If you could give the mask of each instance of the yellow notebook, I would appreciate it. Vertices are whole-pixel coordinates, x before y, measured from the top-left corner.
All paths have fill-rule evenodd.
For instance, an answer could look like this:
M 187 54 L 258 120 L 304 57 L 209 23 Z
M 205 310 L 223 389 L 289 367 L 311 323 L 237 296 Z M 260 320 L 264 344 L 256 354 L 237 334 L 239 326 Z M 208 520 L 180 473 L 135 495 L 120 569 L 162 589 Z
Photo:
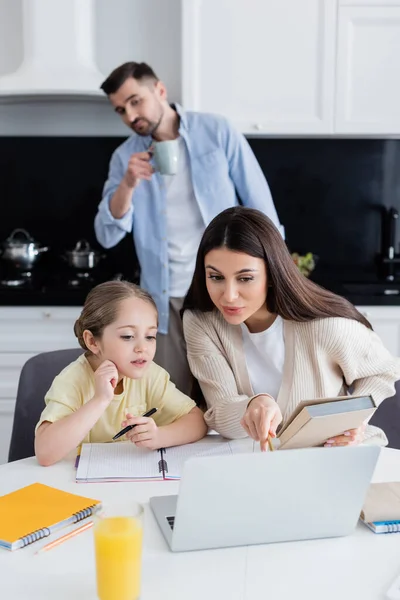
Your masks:
M 90 516 L 100 508 L 100 501 L 66 492 L 40 483 L 35 483 L 0 497 L 0 547 L 12 550 L 21 548 L 50 535 L 54 531 L 82 520 Z

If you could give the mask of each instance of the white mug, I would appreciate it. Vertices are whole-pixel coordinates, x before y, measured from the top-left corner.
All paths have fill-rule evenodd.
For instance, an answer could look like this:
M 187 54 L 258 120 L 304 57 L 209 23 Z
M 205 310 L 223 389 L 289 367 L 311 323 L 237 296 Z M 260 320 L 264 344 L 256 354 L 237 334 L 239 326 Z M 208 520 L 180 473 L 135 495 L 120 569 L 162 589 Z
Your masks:
M 179 151 L 178 139 L 174 140 L 158 141 L 154 141 L 152 145 L 152 151 L 157 172 L 163 175 L 175 175 L 178 169 Z

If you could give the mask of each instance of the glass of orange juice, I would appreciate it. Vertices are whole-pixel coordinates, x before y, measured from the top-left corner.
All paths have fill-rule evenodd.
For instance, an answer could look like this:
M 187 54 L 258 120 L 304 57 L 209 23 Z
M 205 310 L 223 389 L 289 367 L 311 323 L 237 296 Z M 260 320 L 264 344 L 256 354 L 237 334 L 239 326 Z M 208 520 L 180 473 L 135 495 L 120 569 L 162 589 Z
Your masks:
M 94 536 L 96 564 L 97 592 L 99 600 L 138 600 L 140 596 L 142 543 L 143 531 L 143 509 L 140 504 L 133 502 L 120 505 L 105 505 L 95 516 Z

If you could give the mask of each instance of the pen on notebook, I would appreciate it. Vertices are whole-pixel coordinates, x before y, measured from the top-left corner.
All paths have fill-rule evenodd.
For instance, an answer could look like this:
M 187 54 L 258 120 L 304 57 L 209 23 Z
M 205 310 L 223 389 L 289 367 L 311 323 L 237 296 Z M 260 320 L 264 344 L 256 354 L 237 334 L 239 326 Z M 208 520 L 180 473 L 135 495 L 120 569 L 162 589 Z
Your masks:
M 37 549 L 36 554 L 49 550 L 56 546 L 86 530 L 90 528 L 95 524 L 91 521 L 66 534 L 47 544 L 38 550 Z
M 271 441 L 271 437 L 269 434 L 267 439 L 268 443 L 268 446 L 270 451 L 274 451 L 274 447 Z
M 133 425 L 129 425 L 116 434 L 113 438 L 113 440 L 115 440 L 121 437 L 136 426 L 135 424 Z M 158 409 L 157 408 L 153 408 L 141 416 L 144 417 L 149 417 L 155 413 Z

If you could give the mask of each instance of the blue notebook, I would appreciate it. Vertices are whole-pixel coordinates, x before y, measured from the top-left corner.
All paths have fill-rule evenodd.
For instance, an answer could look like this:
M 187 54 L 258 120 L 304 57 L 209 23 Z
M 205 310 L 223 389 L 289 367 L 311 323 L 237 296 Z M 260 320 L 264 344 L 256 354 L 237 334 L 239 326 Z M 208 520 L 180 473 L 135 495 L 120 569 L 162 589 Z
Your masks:
M 371 484 L 368 491 L 361 514 L 361 520 L 375 533 L 396 533 L 400 532 L 400 482 L 386 482 Z
M 396 520 L 394 521 L 378 521 L 369 523 L 364 521 L 365 525 L 371 529 L 375 533 L 400 533 L 400 520 Z

